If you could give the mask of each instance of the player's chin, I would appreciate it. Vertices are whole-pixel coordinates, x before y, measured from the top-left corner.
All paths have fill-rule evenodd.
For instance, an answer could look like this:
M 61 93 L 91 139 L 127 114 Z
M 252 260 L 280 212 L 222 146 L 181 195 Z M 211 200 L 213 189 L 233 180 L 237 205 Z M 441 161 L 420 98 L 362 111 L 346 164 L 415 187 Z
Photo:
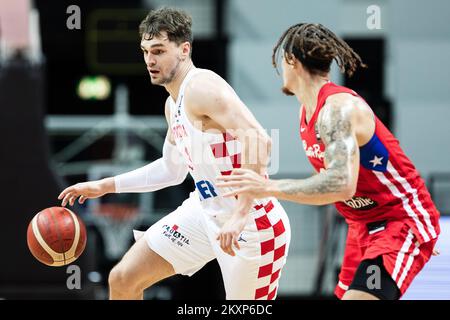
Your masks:
M 161 85 L 165 83 L 164 78 L 157 76 L 152 76 L 151 74 L 150 79 L 152 84 L 155 85 Z
M 157 79 L 151 78 L 151 83 L 154 85 L 161 85 L 162 83 L 161 79 Z
M 282 93 L 288 96 L 293 96 L 294 94 L 287 86 L 283 86 L 281 89 Z

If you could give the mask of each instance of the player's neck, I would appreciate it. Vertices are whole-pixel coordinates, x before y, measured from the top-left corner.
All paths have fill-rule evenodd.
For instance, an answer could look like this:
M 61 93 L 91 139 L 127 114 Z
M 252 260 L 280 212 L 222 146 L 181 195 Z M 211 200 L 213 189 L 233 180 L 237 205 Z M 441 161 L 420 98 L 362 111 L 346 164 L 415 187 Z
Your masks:
M 187 61 L 187 62 L 182 64 L 177 72 L 171 82 L 164 86 L 174 100 L 175 101 L 177 100 L 180 88 L 183 81 L 189 72 L 190 71 L 195 68 L 194 64 L 193 64 L 192 60 Z
M 306 113 L 306 120 L 309 121 L 315 111 L 317 105 L 318 95 L 320 90 L 325 84 L 329 82 L 328 77 L 320 76 L 314 76 L 302 81 L 303 83 L 299 83 L 299 88 L 296 95 L 301 104 L 304 106 Z

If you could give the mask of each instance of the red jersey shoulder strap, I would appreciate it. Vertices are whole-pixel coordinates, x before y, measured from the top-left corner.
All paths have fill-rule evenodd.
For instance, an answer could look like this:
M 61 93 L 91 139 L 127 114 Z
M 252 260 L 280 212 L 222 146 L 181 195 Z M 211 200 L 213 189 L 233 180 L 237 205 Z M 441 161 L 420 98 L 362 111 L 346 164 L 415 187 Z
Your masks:
M 323 85 L 318 94 L 317 105 L 314 113 L 307 125 L 309 127 L 314 124 L 319 113 L 328 97 L 334 94 L 343 93 L 348 93 L 356 97 L 360 97 L 355 91 L 349 88 L 342 86 L 337 85 L 333 82 L 329 82 Z M 300 112 L 300 121 L 302 124 L 306 123 L 306 116 L 305 111 L 303 107 L 301 107 Z
M 360 97 L 359 96 L 354 90 L 353 90 L 349 88 L 337 85 L 333 82 L 329 82 L 324 85 L 323 85 L 318 94 L 318 98 L 317 102 L 316 109 L 308 125 L 309 126 L 315 123 L 317 117 L 320 111 L 324 105 L 328 97 L 334 94 L 341 93 L 348 93 L 354 96 Z
M 337 85 L 331 82 L 330 82 L 325 85 L 322 88 L 319 92 L 318 98 L 317 107 L 320 110 L 323 106 L 325 103 L 326 99 L 330 96 L 334 94 L 343 93 L 348 93 L 354 96 L 360 97 L 359 96 L 354 90 L 353 90 L 349 88 L 342 86 Z

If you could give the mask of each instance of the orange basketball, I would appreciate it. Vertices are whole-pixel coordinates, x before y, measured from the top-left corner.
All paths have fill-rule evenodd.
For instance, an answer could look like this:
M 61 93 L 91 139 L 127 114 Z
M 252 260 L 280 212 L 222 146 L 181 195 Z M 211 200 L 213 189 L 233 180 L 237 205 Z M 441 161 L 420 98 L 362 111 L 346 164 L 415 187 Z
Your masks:
M 51 266 L 63 266 L 72 263 L 81 255 L 85 248 L 87 238 L 85 225 L 80 218 L 69 209 L 62 207 L 51 207 L 43 210 L 36 214 L 28 226 L 27 235 L 27 240 L 28 246 L 31 252 L 36 259 L 45 264 Z

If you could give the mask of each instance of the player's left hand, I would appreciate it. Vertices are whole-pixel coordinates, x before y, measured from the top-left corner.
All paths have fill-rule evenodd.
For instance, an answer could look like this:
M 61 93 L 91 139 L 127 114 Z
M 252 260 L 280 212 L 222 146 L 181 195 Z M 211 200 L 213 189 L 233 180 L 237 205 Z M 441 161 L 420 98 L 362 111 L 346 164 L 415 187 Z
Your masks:
M 230 218 L 222 227 L 216 239 L 220 242 L 220 246 L 223 251 L 231 256 L 235 256 L 235 253 L 233 249 L 233 245 L 238 251 L 240 248 L 238 241 L 239 237 L 245 226 L 248 218 L 248 214 L 233 214 Z
M 217 180 L 222 181 L 216 184 L 219 187 L 231 187 L 235 188 L 235 189 L 222 195 L 225 197 L 233 197 L 239 194 L 244 194 L 249 196 L 253 198 L 264 198 L 270 196 L 269 188 L 272 182 L 272 180 L 266 178 L 260 175 L 253 170 L 245 169 L 234 169 L 230 175 L 224 175 L 217 177 Z

